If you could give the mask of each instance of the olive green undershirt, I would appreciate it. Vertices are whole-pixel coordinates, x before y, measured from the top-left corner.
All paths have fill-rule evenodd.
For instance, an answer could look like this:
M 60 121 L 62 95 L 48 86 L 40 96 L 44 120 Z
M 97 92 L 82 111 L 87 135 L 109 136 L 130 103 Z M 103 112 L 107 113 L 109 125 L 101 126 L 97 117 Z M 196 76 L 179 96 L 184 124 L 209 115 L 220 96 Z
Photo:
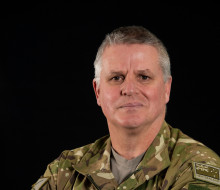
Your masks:
M 140 155 L 137 157 L 130 160 L 128 160 L 121 156 L 112 148 L 112 152 L 110 161 L 111 163 L 111 170 L 115 178 L 119 185 L 128 175 L 129 175 L 133 173 L 136 169 L 138 165 L 143 157 L 145 152 Z

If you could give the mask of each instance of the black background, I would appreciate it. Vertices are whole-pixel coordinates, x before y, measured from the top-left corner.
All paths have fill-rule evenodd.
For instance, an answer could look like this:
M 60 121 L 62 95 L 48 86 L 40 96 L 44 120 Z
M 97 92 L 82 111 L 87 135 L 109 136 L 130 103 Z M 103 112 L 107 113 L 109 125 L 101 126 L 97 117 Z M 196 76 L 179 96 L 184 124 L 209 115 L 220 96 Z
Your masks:
M 79 4 L 71 3 L 54 4 L 50 3 L 44 4 L 25 3 L 12 6 L 2 6 L 1 27 L 4 47 L 2 51 L 0 72 L 1 78 L 1 91 L 4 96 L 1 100 L 3 134 L 1 140 L 4 146 L 3 159 L 6 181 L 11 189 L 29 189 L 44 172 L 48 163 L 54 160 L 64 149 L 72 149 L 87 144 L 108 133 L 106 121 L 100 109 L 97 105 L 92 86 L 92 81 L 94 74 L 93 63 L 98 48 L 107 33 L 120 26 L 127 25 L 141 25 L 147 28 L 159 37 L 164 43 L 170 53 L 173 81 L 170 101 L 168 105 L 167 122 L 173 126 L 180 129 L 193 138 L 202 142 L 219 154 L 220 153 L 219 140 L 219 66 L 220 32 L 219 11 L 218 6 L 204 4 L 203 6 L 168 6 L 164 4 L 153 5 L 129 3 L 106 2 L 101 4 L 85 3 Z

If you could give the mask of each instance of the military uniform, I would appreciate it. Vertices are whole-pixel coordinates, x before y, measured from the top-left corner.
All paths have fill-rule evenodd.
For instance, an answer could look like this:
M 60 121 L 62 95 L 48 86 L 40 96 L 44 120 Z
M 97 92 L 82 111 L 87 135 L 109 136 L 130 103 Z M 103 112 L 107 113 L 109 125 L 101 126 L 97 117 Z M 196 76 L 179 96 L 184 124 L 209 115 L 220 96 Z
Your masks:
M 111 142 L 109 136 L 105 136 L 91 144 L 72 150 L 63 151 L 61 155 L 55 160 L 49 164 L 43 176 L 33 185 L 32 189 L 53 190 L 83 190 L 94 189 L 111 190 L 115 189 L 122 190 L 129 190 L 133 189 L 142 190 L 159 190 L 157 189 L 166 190 L 170 189 L 175 190 L 190 190 L 197 189 L 206 190 L 211 189 L 220 190 L 220 172 L 219 168 L 220 164 L 220 159 L 218 155 L 201 143 L 194 140 L 181 132 L 179 129 L 173 128 L 164 121 L 164 122 L 158 134 L 146 152 L 143 158 L 137 167 L 136 171 L 130 175 L 120 184 L 117 183 L 111 171 L 110 166 Z

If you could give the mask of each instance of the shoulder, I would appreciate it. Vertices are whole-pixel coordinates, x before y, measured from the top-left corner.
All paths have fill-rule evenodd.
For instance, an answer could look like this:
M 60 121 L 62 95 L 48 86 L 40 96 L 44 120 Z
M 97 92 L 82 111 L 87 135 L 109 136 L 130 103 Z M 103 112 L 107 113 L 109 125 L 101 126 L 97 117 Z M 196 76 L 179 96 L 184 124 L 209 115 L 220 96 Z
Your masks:
M 102 149 L 106 144 L 107 140 L 109 139 L 109 135 L 107 135 L 97 140 L 93 143 L 88 144 L 84 146 L 70 150 L 65 150 L 59 155 L 60 156 L 47 165 L 47 169 L 46 170 L 37 183 L 36 183 L 32 186 L 36 189 L 57 189 L 58 186 L 63 188 L 64 186 L 68 187 L 72 184 L 75 174 L 75 166 L 80 163 L 85 162 L 93 156 L 102 150 Z
M 212 176 L 208 176 L 210 172 L 214 169 L 219 171 L 220 163 L 220 159 L 218 155 L 211 149 L 202 143 L 192 138 L 185 134 L 181 130 L 174 128 L 170 127 L 170 146 L 169 144 L 170 159 L 171 163 L 168 172 L 169 176 L 175 176 L 173 179 L 174 185 L 177 189 L 181 187 L 185 184 L 187 188 L 190 183 L 200 183 L 205 185 L 209 184 L 209 186 L 216 185 L 215 180 Z M 196 176 L 198 166 L 201 167 L 207 168 L 207 173 L 203 172 L 203 176 L 200 175 L 200 178 Z M 205 180 L 208 178 L 210 180 Z
M 83 145 L 85 146 L 80 147 L 70 150 L 64 150 L 59 156 L 56 160 L 60 162 L 65 161 L 71 161 L 72 164 L 75 164 L 79 162 L 88 152 L 94 144 L 95 143 L 90 143 L 92 144 Z
M 181 159 L 182 161 L 183 162 L 191 160 L 191 161 L 202 162 L 206 162 L 207 164 L 216 165 L 214 166 L 220 165 L 220 159 L 218 155 L 211 149 L 199 141 L 196 140 L 185 134 L 180 130 L 179 129 L 170 127 L 171 131 L 171 143 L 173 140 L 172 158 Z
M 105 142 L 109 137 L 109 135 L 107 135 L 99 139 L 92 143 L 70 150 L 65 150 L 62 152 L 61 153 L 58 158 L 57 158 L 52 162 L 49 165 L 52 171 L 58 170 L 58 168 L 65 169 L 67 168 L 72 169 L 73 166 L 79 163 L 83 160 L 87 160 L 88 159 L 99 151 Z

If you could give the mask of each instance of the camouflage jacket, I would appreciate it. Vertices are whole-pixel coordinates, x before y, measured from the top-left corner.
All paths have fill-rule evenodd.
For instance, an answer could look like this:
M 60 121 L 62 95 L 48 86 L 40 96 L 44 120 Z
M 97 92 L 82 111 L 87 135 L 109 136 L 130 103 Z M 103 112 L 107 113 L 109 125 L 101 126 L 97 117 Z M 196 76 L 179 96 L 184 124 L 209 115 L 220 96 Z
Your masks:
M 146 152 L 142 160 L 139 164 L 135 172 L 129 176 L 120 184 L 116 182 L 110 168 L 111 141 L 109 136 L 105 136 L 91 144 L 72 150 L 63 151 L 61 155 L 51 163 L 48 166 L 44 174 L 32 187 L 32 189 L 53 190 L 85 190 L 92 189 L 111 190 L 115 189 L 122 190 L 129 190 L 133 189 L 142 190 L 166 190 L 170 189 L 175 190 L 199 189 L 204 190 L 213 189 L 220 190 L 220 172 L 219 168 L 220 164 L 220 159 L 218 155 L 198 141 L 196 141 L 184 134 L 179 129 L 173 128 L 164 122 L 158 134 L 151 145 Z

